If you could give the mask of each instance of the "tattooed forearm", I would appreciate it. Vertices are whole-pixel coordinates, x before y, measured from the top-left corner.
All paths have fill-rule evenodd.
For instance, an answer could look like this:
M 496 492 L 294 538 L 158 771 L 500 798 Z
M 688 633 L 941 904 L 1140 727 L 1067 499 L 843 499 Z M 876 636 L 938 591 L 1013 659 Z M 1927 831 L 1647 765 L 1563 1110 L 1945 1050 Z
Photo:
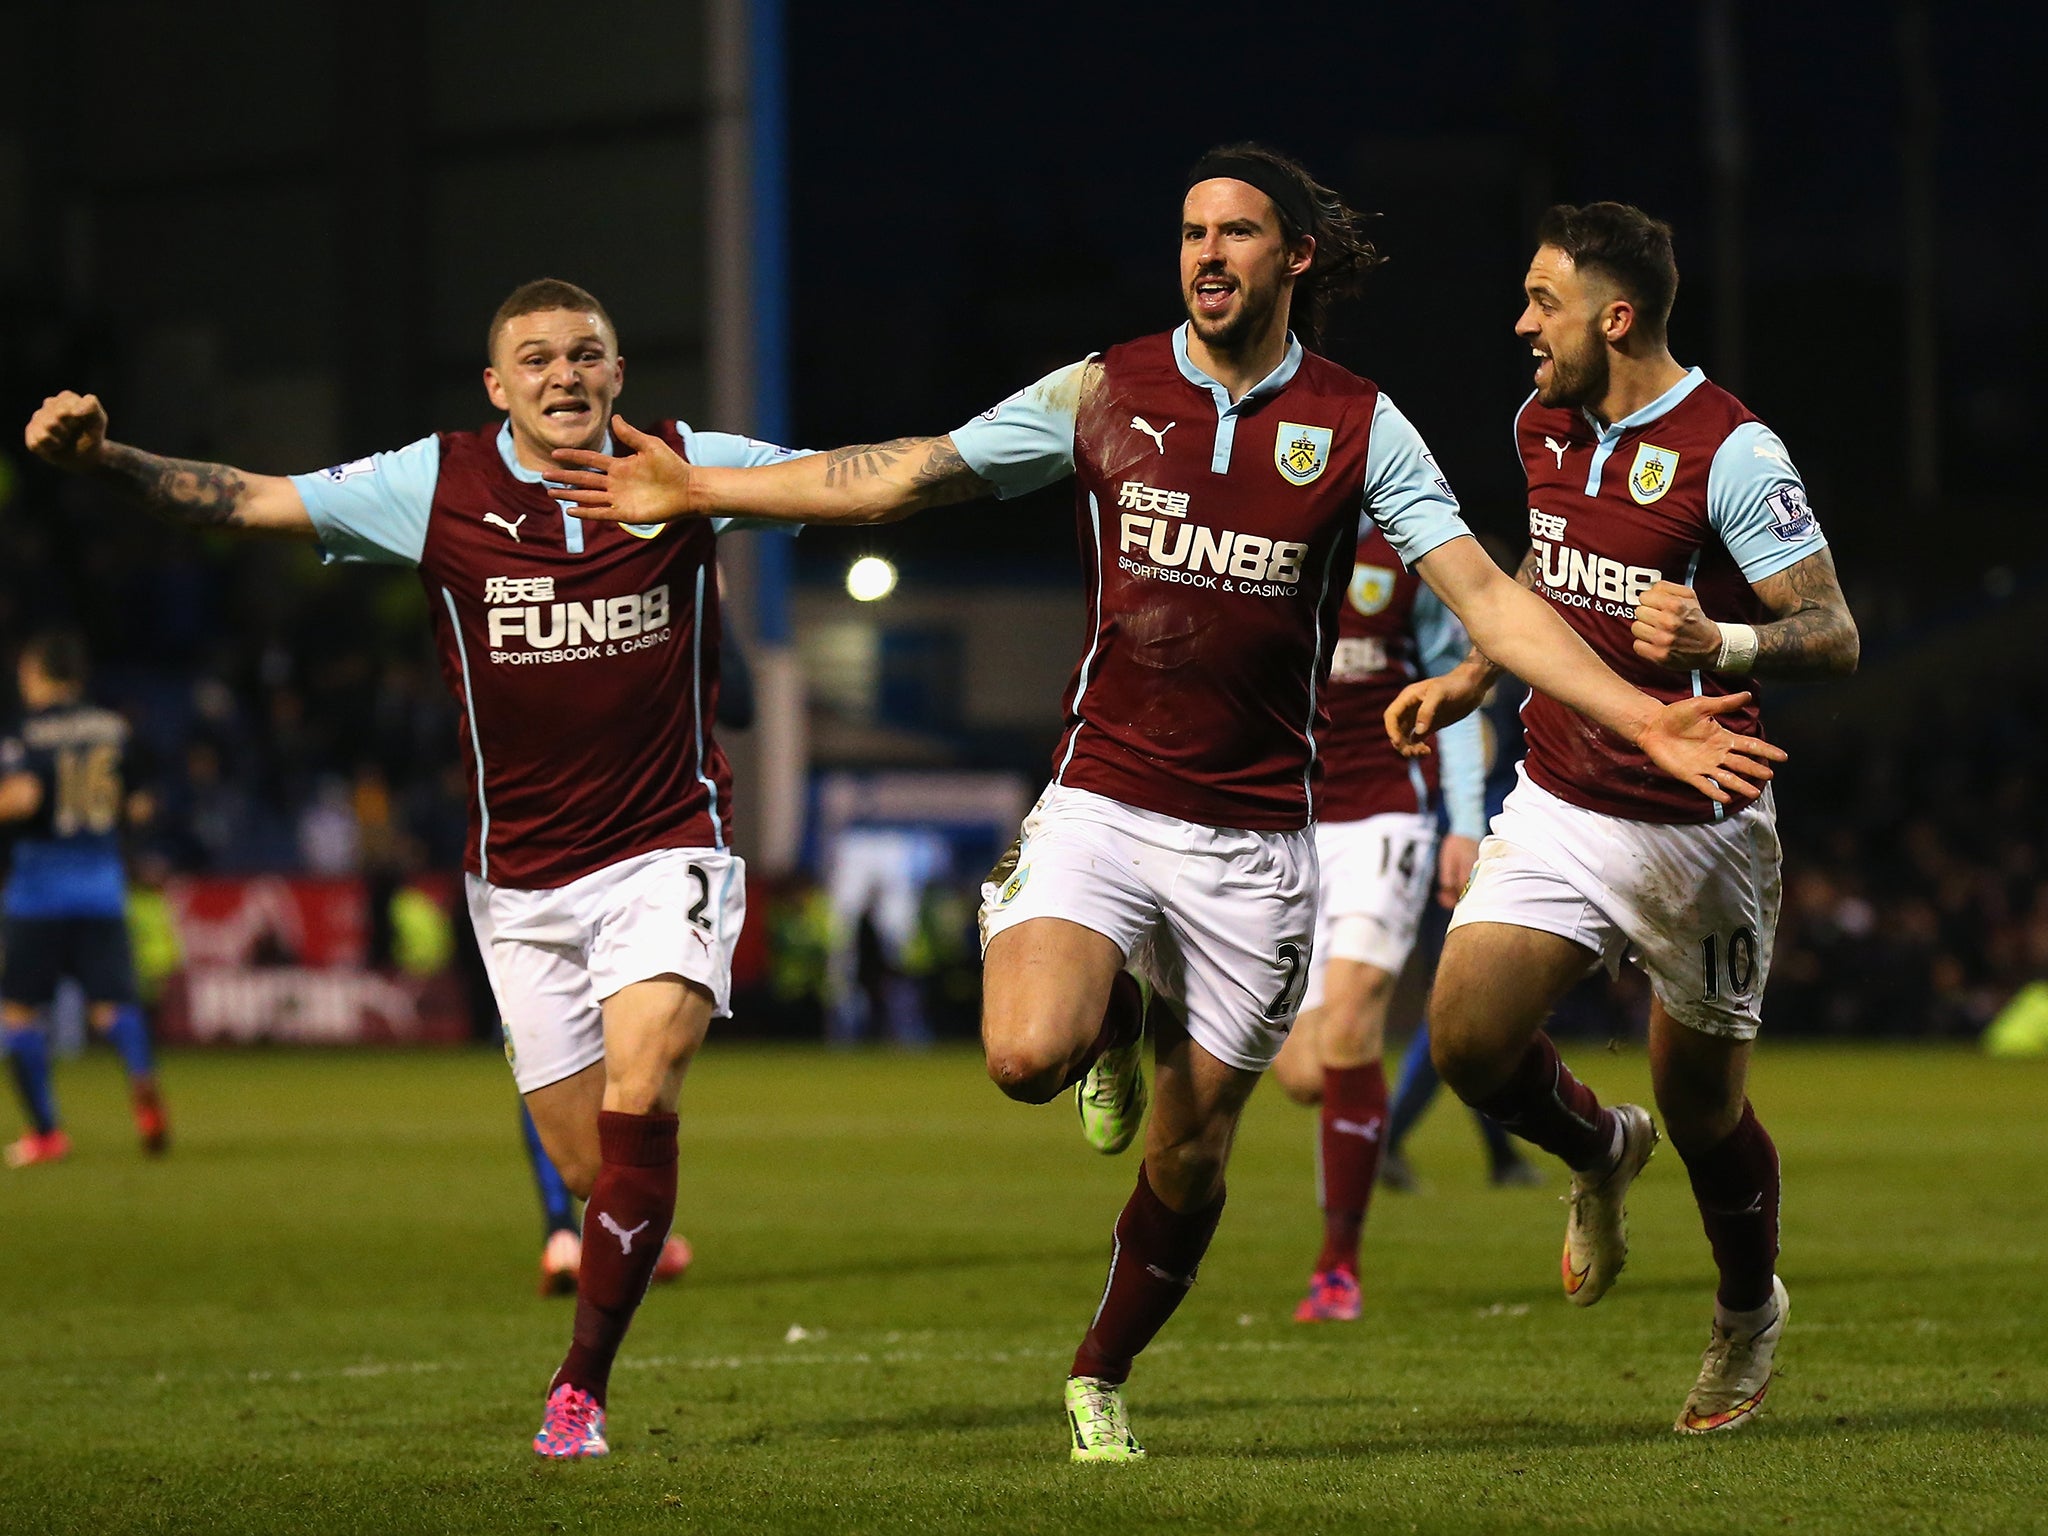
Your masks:
M 1752 586 L 1774 618 L 1757 628 L 1758 651 L 1752 670 L 1759 674 L 1798 679 L 1850 674 L 1857 668 L 1861 639 L 1840 587 L 1830 552 L 1823 550 Z
M 879 514 L 885 518 L 901 516 L 918 509 L 972 499 L 988 493 L 992 487 L 969 467 L 949 436 L 900 438 L 881 443 L 843 447 L 824 455 L 826 486 L 843 490 L 870 489 L 897 493 L 899 498 Z
M 836 488 L 849 486 L 861 480 L 883 477 L 906 454 L 927 439 L 900 438 L 877 444 L 856 445 L 835 449 L 825 455 L 826 484 Z
M 192 527 L 233 526 L 248 491 L 243 475 L 234 468 L 225 465 L 160 457 L 122 444 L 107 442 L 94 465 L 94 474 L 162 517 Z
M 969 500 L 988 493 L 993 488 L 971 469 L 949 435 L 932 440 L 928 453 L 913 477 L 921 505 L 930 506 Z

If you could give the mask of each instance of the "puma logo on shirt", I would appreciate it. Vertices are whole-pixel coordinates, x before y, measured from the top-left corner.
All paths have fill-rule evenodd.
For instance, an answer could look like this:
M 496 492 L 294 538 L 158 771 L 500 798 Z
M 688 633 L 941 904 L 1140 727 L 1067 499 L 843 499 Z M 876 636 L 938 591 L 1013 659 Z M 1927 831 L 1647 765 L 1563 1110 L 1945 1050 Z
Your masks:
M 1546 446 L 1554 453 L 1557 463 L 1557 467 L 1561 468 L 1564 455 L 1567 449 L 1567 445 L 1559 442 L 1552 437 L 1546 436 L 1544 440 Z
M 1164 437 L 1166 432 L 1170 431 L 1177 422 L 1169 422 L 1164 428 L 1154 429 L 1142 416 L 1132 416 L 1131 427 L 1154 439 L 1160 453 L 1164 452 Z
M 496 513 L 488 512 L 483 515 L 483 521 L 503 528 L 516 542 L 521 542 L 519 528 L 530 514 L 523 514 L 515 521 L 508 521 Z

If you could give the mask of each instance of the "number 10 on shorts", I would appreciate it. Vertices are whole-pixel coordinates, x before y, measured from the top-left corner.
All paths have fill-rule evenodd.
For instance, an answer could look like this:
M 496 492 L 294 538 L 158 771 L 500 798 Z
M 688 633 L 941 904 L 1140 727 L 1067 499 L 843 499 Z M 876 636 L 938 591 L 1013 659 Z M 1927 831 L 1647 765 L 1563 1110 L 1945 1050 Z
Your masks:
M 1755 976 L 1757 953 L 1756 935 L 1751 927 L 1743 925 L 1724 938 L 1711 933 L 1702 939 L 1703 999 L 1722 997 L 1724 984 L 1727 996 L 1740 998 L 1749 994 Z

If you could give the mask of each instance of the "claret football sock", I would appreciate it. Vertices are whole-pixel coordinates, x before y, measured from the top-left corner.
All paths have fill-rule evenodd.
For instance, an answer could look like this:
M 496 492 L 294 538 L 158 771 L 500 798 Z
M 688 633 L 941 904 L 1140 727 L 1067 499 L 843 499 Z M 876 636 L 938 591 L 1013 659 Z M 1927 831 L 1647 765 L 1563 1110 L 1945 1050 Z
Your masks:
M 1749 1313 L 1770 1303 L 1779 1243 L 1780 1166 L 1774 1144 L 1746 1101 L 1742 1119 L 1731 1134 L 1708 1152 L 1684 1160 L 1719 1273 L 1717 1306 L 1727 1314 Z
M 1136 1187 L 1115 1225 L 1109 1278 L 1098 1311 L 1074 1358 L 1069 1376 L 1087 1376 L 1119 1384 L 1127 1379 L 1134 1360 L 1168 1320 L 1194 1283 L 1199 1263 L 1212 1238 L 1225 1203 L 1222 1191 L 1206 1208 L 1190 1213 L 1176 1212 L 1159 1199 L 1141 1165 Z
M 1139 981 L 1129 971 L 1120 971 L 1114 979 L 1100 1031 L 1086 1053 L 1070 1069 L 1062 1085 L 1062 1091 L 1080 1081 L 1105 1052 L 1131 1044 L 1143 1034 L 1145 997 Z
M 154 1076 L 153 1052 L 143 1010 L 133 1003 L 119 1006 L 115 1012 L 109 1035 L 121 1058 L 125 1069 L 131 1079 L 148 1079 Z
M 1364 1066 L 1325 1069 L 1321 1104 L 1318 1170 L 1325 1232 L 1322 1251 L 1314 1267 L 1319 1272 L 1339 1268 L 1357 1274 L 1360 1238 L 1383 1150 L 1388 1092 L 1381 1062 L 1375 1061 Z
M 637 1115 L 606 1111 L 599 1116 L 601 1165 L 588 1201 L 572 1345 L 549 1390 L 567 1381 L 604 1405 L 611 1366 L 649 1283 L 673 1219 L 678 1187 L 677 1115 Z
M 1503 1127 L 1562 1159 L 1573 1171 L 1586 1172 L 1612 1160 L 1619 1145 L 1619 1127 L 1611 1112 L 1601 1106 L 1596 1095 L 1570 1073 L 1547 1034 L 1539 1031 L 1506 1082 L 1487 1097 L 1473 1102 L 1473 1107 L 1495 1118 Z
M 25 1111 L 36 1134 L 47 1135 L 58 1127 L 47 1042 L 38 1026 L 5 1029 L 6 1050 Z

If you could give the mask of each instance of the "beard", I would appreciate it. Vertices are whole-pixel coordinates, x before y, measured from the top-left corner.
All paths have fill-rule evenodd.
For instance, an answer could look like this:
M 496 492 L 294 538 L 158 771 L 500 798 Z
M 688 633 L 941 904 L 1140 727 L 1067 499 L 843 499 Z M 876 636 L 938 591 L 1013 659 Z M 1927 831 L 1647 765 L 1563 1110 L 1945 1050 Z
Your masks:
M 1547 385 L 1539 391 L 1539 402 L 1546 407 L 1580 409 L 1605 396 L 1609 383 L 1609 360 L 1605 346 L 1595 332 L 1589 330 L 1584 338 L 1585 350 L 1569 360 L 1563 352 L 1553 351 L 1551 357 L 1551 376 Z
M 1193 331 L 1207 346 L 1220 353 L 1229 354 L 1249 345 L 1254 338 L 1263 334 L 1277 308 L 1279 297 L 1277 289 L 1252 287 L 1240 281 L 1237 292 L 1239 300 L 1238 308 L 1226 319 L 1220 322 L 1205 320 L 1196 313 L 1191 295 L 1184 293 L 1184 305 Z

